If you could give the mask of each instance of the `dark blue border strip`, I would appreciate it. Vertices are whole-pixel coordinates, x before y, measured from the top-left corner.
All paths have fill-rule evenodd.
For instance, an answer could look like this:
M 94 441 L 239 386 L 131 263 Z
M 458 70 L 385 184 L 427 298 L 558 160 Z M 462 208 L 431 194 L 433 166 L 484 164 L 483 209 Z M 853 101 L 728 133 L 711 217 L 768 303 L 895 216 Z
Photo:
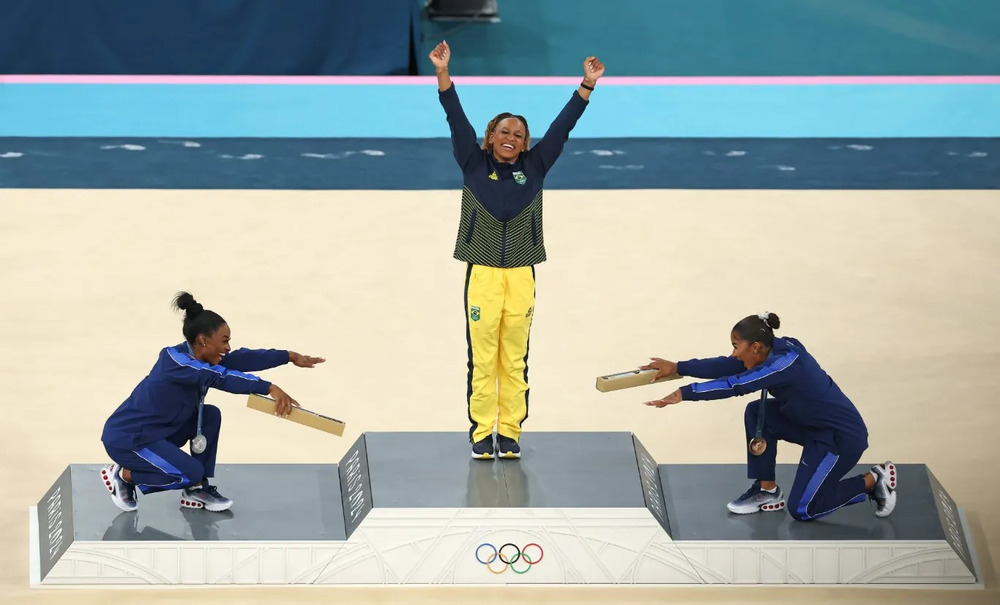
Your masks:
M 335 190 L 340 189 L 395 190 L 460 189 L 462 182 L 447 139 L 194 139 L 0 138 L 0 188 L 78 188 Z M 550 189 L 1000 189 L 1000 138 L 800 139 L 572 139 L 545 183 Z

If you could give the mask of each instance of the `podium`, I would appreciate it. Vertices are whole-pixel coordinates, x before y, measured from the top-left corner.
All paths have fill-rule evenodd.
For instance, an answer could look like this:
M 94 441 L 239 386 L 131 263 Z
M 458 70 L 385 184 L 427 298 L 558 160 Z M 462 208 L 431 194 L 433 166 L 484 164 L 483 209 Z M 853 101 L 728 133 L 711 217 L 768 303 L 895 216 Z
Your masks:
M 725 505 L 749 485 L 743 464 L 658 464 L 634 434 L 626 432 L 527 432 L 521 438 L 521 460 L 471 460 L 467 432 L 369 432 L 361 435 L 337 464 L 219 464 L 213 483 L 235 503 L 225 514 L 179 508 L 177 491 L 138 496 L 139 510 L 121 513 L 111 502 L 95 464 L 70 464 L 29 514 L 32 543 L 32 583 L 37 586 L 180 585 L 453 585 L 526 584 L 707 586 L 716 585 L 887 585 L 899 587 L 982 588 L 983 582 L 964 513 L 925 464 L 899 464 L 898 506 L 889 518 L 876 518 L 873 502 L 849 506 L 817 521 L 797 522 L 784 511 L 741 516 L 730 514 Z M 790 487 L 795 465 L 779 465 L 777 481 Z

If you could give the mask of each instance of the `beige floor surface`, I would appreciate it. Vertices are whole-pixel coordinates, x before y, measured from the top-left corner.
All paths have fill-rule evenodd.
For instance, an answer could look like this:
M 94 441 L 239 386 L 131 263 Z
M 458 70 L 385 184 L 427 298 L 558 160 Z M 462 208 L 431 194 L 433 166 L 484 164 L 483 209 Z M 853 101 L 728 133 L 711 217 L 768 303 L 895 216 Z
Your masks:
M 546 197 L 545 234 L 550 260 L 539 267 L 530 366 L 532 412 L 524 430 L 634 430 L 659 462 L 702 463 L 743 461 L 742 399 L 652 409 L 640 404 L 673 388 L 657 385 L 602 395 L 594 389 L 594 376 L 637 366 L 652 355 L 675 358 L 727 354 L 729 329 L 741 316 L 767 309 L 783 317 L 782 333 L 800 338 L 859 406 L 872 432 L 867 459 L 927 463 L 968 514 L 989 590 L 969 592 L 786 588 L 638 589 L 266 589 L 103 591 L 29 590 L 26 513 L 67 464 L 104 462 L 99 436 L 104 418 L 147 372 L 161 347 L 180 342 L 180 318 L 168 308 L 173 293 L 185 288 L 229 321 L 236 346 L 275 346 L 328 357 L 326 365 L 310 370 L 282 366 L 265 374 L 308 407 L 347 419 L 348 431 L 341 439 L 247 410 L 243 397 L 216 392 L 210 399 L 224 406 L 223 462 L 335 462 L 360 432 L 379 430 L 466 430 L 462 266 L 451 257 L 458 217 L 457 192 L 348 192 L 0 190 L 0 367 L 5 405 L 0 478 L 9 490 L 0 507 L 0 602 L 42 604 L 129 601 L 164 603 L 206 598 L 239 603 L 570 602 L 942 603 L 999 603 L 1000 515 L 998 373 L 1000 362 L 1000 192 L 608 191 L 550 191 Z M 779 462 L 797 461 L 795 448 L 783 447 Z

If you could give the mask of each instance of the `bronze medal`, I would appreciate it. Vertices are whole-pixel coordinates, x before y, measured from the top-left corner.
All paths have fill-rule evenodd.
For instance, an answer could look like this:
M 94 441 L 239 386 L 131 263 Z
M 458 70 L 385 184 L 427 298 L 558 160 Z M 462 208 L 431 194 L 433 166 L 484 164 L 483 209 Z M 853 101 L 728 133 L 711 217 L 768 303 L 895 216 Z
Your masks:
M 761 397 L 758 412 L 756 426 L 756 433 L 754 438 L 750 439 L 748 446 L 751 454 L 755 456 L 761 455 L 766 449 L 766 440 L 762 437 L 764 425 L 765 411 L 767 392 L 765 388 L 761 393 Z

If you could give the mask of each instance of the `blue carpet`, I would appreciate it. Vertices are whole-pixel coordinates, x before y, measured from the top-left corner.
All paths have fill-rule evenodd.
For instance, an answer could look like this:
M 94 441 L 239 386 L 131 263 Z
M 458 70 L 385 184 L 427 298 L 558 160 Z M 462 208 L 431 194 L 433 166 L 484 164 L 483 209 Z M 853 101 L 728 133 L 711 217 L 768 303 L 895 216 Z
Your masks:
M 462 180 L 447 139 L 300 139 L 242 138 L 238 139 L 56 138 L 0 138 L 0 188 L 273 189 L 348 189 L 389 190 L 460 189 Z M 551 189 L 1000 189 L 1000 138 L 800 139 L 643 138 L 639 139 L 572 139 L 545 183 Z

